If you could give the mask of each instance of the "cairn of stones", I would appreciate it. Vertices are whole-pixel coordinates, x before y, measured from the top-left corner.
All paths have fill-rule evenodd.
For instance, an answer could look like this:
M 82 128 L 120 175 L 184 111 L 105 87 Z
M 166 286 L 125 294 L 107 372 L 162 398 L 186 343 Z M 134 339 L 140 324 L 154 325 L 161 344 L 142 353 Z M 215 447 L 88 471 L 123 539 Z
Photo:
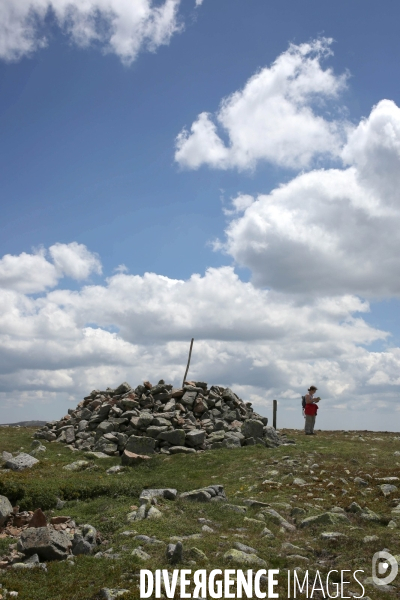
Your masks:
M 189 453 L 219 448 L 236 448 L 257 444 L 273 447 L 290 442 L 276 432 L 274 428 L 268 426 L 268 419 L 254 412 L 251 402 L 244 402 L 231 389 L 216 385 L 208 387 L 208 383 L 189 381 L 181 388 L 175 388 L 161 379 L 156 386 L 147 381 L 133 389 L 128 383 L 124 382 L 115 389 L 94 390 L 80 402 L 76 408 L 68 410 L 68 414 L 58 421 L 48 423 L 34 434 L 36 438 L 64 443 L 79 450 L 98 452 L 111 456 L 123 455 L 127 464 L 133 464 L 135 456 L 147 456 L 156 453 L 168 454 Z

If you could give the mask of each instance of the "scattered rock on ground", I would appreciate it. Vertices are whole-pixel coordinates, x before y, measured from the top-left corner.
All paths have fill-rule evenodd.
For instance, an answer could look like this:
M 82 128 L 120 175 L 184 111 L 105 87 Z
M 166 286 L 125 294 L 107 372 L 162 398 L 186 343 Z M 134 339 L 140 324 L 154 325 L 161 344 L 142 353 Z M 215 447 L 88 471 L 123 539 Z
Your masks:
M 6 461 L 6 468 L 16 471 L 21 471 L 31 467 L 40 462 L 37 459 L 30 455 L 25 453 L 21 453 L 16 456 L 11 458 Z

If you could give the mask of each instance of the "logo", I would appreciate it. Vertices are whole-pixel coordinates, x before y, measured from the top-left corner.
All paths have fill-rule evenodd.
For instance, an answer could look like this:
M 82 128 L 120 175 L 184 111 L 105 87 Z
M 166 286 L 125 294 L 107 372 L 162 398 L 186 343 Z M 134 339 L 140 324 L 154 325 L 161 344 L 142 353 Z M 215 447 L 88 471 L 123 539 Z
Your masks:
M 372 561 L 372 578 L 375 584 L 382 586 L 390 584 L 396 577 L 398 573 L 398 564 L 394 556 L 392 556 L 389 552 L 381 551 L 374 554 Z

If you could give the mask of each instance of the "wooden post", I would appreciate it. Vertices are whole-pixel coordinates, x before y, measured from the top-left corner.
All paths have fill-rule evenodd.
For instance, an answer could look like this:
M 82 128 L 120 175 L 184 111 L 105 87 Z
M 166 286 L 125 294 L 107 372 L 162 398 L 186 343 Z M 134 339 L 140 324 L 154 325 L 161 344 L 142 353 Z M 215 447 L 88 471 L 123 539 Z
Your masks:
M 191 340 L 189 353 L 187 365 L 185 373 L 183 380 L 182 387 L 184 386 L 184 383 L 186 379 L 189 368 L 191 357 L 194 338 L 191 339 Z
M 277 421 L 277 400 L 274 399 L 273 402 L 273 426 L 276 431 Z

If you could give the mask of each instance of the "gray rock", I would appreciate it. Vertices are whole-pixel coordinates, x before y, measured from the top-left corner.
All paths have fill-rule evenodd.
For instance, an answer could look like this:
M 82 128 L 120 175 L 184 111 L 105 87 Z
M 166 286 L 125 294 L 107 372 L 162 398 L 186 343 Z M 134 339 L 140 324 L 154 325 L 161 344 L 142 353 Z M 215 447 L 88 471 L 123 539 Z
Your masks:
M 94 446 L 94 451 L 98 452 L 102 452 L 106 454 L 111 456 L 116 454 L 118 450 L 118 446 L 114 443 L 110 443 L 110 441 L 103 437 L 98 440 Z
M 211 500 L 211 496 L 212 497 L 210 493 L 205 491 L 206 490 L 199 489 L 201 490 L 194 490 L 180 494 L 179 497 L 181 499 L 193 501 L 203 502 L 207 502 Z
M 119 473 L 123 471 L 124 469 L 124 467 L 120 465 L 116 465 L 106 470 L 106 473 L 111 474 Z
M 273 535 L 272 531 L 265 527 L 261 532 L 261 537 L 265 537 L 271 539 L 275 538 L 274 533 Z
M 129 438 L 125 449 L 130 452 L 140 455 L 144 455 L 153 454 L 155 450 L 155 440 L 150 437 L 141 437 L 132 435 Z
M 177 564 L 181 562 L 182 562 L 183 556 L 183 548 L 182 544 L 179 540 L 176 544 L 168 544 L 166 552 L 166 557 L 168 561 L 172 564 Z
M 133 556 L 140 560 L 141 561 L 146 561 L 152 558 L 151 557 L 148 553 L 147 553 L 142 550 L 143 549 L 137 548 L 132 551 L 131 556 Z
M 259 437 L 262 438 L 264 433 L 264 426 L 261 421 L 253 419 L 248 419 L 243 423 L 242 428 L 242 434 L 247 438 L 251 438 L 251 437 L 255 438 Z
M 205 438 L 206 434 L 204 430 L 194 430 L 187 433 L 186 434 L 186 444 L 187 444 L 191 447 L 195 447 L 203 445 Z
M 148 511 L 145 517 L 151 520 L 156 520 L 162 518 L 162 513 L 156 507 L 152 506 L 151 506 Z
M 141 412 L 139 417 L 138 420 L 138 427 L 142 429 L 147 429 L 153 422 L 154 418 L 152 414 L 148 412 Z
M 68 533 L 61 531 L 57 531 L 51 528 L 45 527 L 29 528 L 23 530 L 17 545 L 17 549 L 28 557 L 36 553 L 41 560 L 47 561 L 58 560 L 63 560 L 67 558 L 68 553 L 71 543 Z
M 13 508 L 11 504 L 6 496 L 0 495 L 0 527 L 5 523 L 9 515 L 13 514 Z
M 280 439 L 278 434 L 276 430 L 273 427 L 269 426 L 265 426 L 264 429 L 264 438 L 265 438 L 270 442 L 277 445 L 280 443 Z
M 266 518 L 279 525 L 288 531 L 295 531 L 296 527 L 288 522 L 285 518 L 272 508 L 265 508 L 260 511 Z
M 149 427 L 148 427 L 146 431 L 146 435 L 151 437 L 155 439 L 163 432 L 167 431 L 168 430 L 168 426 L 159 426 L 153 425 Z
M 13 455 L 10 453 L 6 451 L 3 451 L 2 454 L 2 461 L 5 462 L 13 458 Z
M 348 518 L 345 514 L 337 513 L 328 512 L 317 515 L 309 517 L 300 522 L 300 528 L 305 528 L 310 526 L 327 525 L 349 524 Z
M 148 499 L 160 497 L 165 498 L 171 500 L 175 500 L 177 496 L 177 490 L 170 488 L 160 488 L 156 489 L 144 489 L 140 495 L 140 499 Z
M 148 537 L 150 536 L 139 534 L 141 535 L 135 535 L 134 539 L 147 544 L 159 545 L 163 545 L 165 543 L 153 537 Z
M 75 555 L 89 555 L 92 553 L 94 546 L 86 540 L 81 536 L 75 533 L 72 543 L 72 553 Z
M 383 484 L 379 486 L 384 496 L 388 496 L 392 493 L 397 492 L 398 489 L 397 486 L 388 484 Z
M 89 466 L 89 462 L 84 460 L 79 460 L 81 461 L 76 461 L 72 463 L 68 464 L 63 467 L 64 470 L 73 471 L 81 471 L 88 467 Z
M 197 396 L 197 391 L 185 391 L 185 392 L 180 401 L 183 405 L 191 409 Z
M 166 441 L 174 446 L 184 446 L 186 436 L 185 432 L 181 429 L 177 429 L 175 430 L 162 432 L 158 435 L 158 439 Z
M 258 551 L 253 548 L 249 546 L 243 544 L 237 541 L 234 542 L 234 547 L 242 552 L 244 552 L 248 554 L 253 554 L 257 555 Z
M 104 435 L 102 434 L 114 432 L 114 424 L 108 421 L 102 421 L 98 426 L 96 432 L 100 435 Z
M 359 515 L 362 519 L 370 522 L 381 523 L 382 519 L 382 517 L 367 507 L 365 507 Z
M 65 440 L 66 444 L 70 444 L 75 441 L 75 434 L 74 427 L 72 426 L 67 428 L 64 431 L 65 436 Z
M 344 534 L 339 532 L 323 532 L 320 537 L 324 540 L 331 541 L 336 541 L 340 539 L 340 538 L 344 538 L 348 537 Z
M 362 512 L 362 508 L 361 507 L 358 503 L 354 502 L 352 502 L 348 508 L 347 510 L 352 513 L 360 513 Z
M 21 453 L 16 456 L 6 461 L 6 468 L 16 471 L 21 471 L 30 468 L 39 462 L 37 459 L 28 454 L 24 453 Z
M 259 557 L 254 554 L 249 554 L 236 549 L 232 549 L 227 551 L 224 555 L 224 561 L 238 565 L 243 565 L 251 567 L 253 566 L 256 567 L 266 568 L 267 564 L 265 560 L 260 559 Z
M 187 454 L 191 454 L 196 453 L 196 450 L 194 448 L 190 448 L 183 446 L 172 446 L 169 448 L 169 452 L 172 454 L 176 454 L 180 453 Z
M 234 448 L 239 448 L 241 447 L 241 443 L 240 439 L 234 436 L 230 436 L 226 435 L 224 440 L 222 442 L 222 447 L 227 448 L 233 449 Z
M 90 451 L 85 453 L 85 456 L 88 458 L 103 459 L 108 458 L 106 459 L 110 458 L 109 455 L 106 454 L 102 452 Z

